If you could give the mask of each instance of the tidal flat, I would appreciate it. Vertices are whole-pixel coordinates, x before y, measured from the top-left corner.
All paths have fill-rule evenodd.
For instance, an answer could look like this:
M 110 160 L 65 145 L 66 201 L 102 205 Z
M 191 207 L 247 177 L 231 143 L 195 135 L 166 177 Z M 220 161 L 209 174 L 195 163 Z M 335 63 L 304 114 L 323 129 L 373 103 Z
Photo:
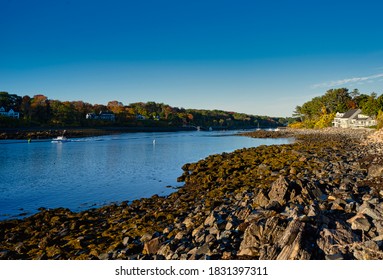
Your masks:
M 0 222 L 0 259 L 156 259 L 173 260 L 238 259 L 289 260 L 356 259 L 360 260 L 383 259 L 383 164 L 382 159 L 383 145 L 372 136 L 375 132 L 368 130 L 339 130 L 327 129 L 318 131 L 310 130 L 284 131 L 280 137 L 293 137 L 297 140 L 292 144 L 264 146 L 242 149 L 229 153 L 216 154 L 194 163 L 185 164 L 178 180 L 185 183 L 181 188 L 167 196 L 158 196 L 96 208 L 76 213 L 64 208 L 45 210 L 27 218 Z M 255 131 L 250 137 L 259 137 Z

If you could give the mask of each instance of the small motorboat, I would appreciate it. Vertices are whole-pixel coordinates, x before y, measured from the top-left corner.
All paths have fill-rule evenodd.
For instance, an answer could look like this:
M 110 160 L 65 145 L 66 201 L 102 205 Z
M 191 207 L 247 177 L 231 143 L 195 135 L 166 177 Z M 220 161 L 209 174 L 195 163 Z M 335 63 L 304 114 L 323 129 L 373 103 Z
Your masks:
M 51 142 L 54 143 L 70 142 L 70 140 L 64 136 L 64 135 L 66 131 L 65 129 L 64 132 L 62 136 L 58 136 L 55 138 L 53 138 Z
M 64 136 L 59 136 L 55 138 L 53 138 L 51 142 L 54 143 L 56 143 L 69 142 L 70 140 Z

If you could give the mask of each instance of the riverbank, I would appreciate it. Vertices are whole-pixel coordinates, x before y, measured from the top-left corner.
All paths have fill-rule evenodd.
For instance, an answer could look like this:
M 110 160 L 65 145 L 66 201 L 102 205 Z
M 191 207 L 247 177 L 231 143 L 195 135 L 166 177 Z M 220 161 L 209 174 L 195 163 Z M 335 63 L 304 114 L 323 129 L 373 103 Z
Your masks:
M 179 180 L 184 182 L 184 187 L 166 197 L 154 196 L 150 198 L 74 213 L 66 209 L 44 210 L 37 214 L 22 220 L 13 220 L 0 222 L 0 259 L 383 259 L 383 191 L 381 182 L 383 178 L 382 145 L 372 137 L 372 131 L 330 130 L 318 131 L 290 131 L 290 136 L 299 139 L 294 144 L 274 146 L 263 146 L 210 156 L 196 163 L 185 164 Z

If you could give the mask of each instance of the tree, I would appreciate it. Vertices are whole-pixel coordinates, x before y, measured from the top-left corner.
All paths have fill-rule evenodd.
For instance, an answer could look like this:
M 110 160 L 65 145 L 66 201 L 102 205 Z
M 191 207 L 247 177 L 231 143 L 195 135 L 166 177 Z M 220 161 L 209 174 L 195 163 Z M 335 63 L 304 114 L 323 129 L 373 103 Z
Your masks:
M 20 107 L 22 102 L 22 98 L 19 96 L 15 94 L 10 94 L 7 92 L 0 92 L 0 107 L 4 107 L 8 109 L 12 109 L 16 111 L 20 111 Z
M 112 112 L 115 114 L 121 114 L 124 110 L 124 106 L 122 102 L 116 101 L 109 101 L 107 105 L 107 108 Z
M 377 94 L 373 92 L 374 93 L 371 93 L 363 104 L 363 105 L 361 108 L 363 113 L 370 116 L 375 116 L 377 115 L 379 110 L 378 105 L 377 98 L 376 100 Z
M 323 97 L 323 102 L 326 107 L 327 111 L 327 112 L 331 113 L 336 112 L 344 112 L 351 108 L 348 107 L 348 103 L 351 99 L 348 89 L 344 88 L 339 88 L 341 89 L 329 89 Z
M 32 115 L 31 106 L 31 98 L 27 95 L 26 95 L 22 97 L 21 108 L 20 107 L 20 112 L 24 120 L 31 120 L 31 113 Z
M 38 95 L 34 95 L 31 101 L 31 119 L 40 123 L 40 124 L 44 124 L 48 122 L 50 118 L 50 111 L 48 99 L 46 96 L 40 94 Z

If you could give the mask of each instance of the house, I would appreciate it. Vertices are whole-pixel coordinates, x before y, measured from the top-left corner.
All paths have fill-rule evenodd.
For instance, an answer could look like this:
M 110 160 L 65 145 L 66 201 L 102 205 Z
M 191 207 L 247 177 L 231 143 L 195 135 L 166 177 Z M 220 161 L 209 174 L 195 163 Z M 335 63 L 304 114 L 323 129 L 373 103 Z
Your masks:
M 16 112 L 12 109 L 11 109 L 7 112 L 4 107 L 0 107 L 0 114 L 1 116 L 5 116 L 7 117 L 19 119 L 20 115 L 19 112 Z
M 110 112 L 103 112 L 101 111 L 98 115 L 94 113 L 90 113 L 86 114 L 86 119 L 98 120 L 102 120 L 115 121 L 115 114 L 114 114 Z
M 114 114 L 110 112 L 100 112 L 99 117 L 98 115 L 99 119 L 104 120 L 115 121 L 115 114 Z
M 94 113 L 87 113 L 86 115 L 86 119 L 97 119 L 97 115 Z
M 333 127 L 348 128 L 359 128 L 368 127 L 376 125 L 376 120 L 370 116 L 364 115 L 360 109 L 352 109 L 344 113 L 341 113 L 337 112 L 335 117 L 332 123 Z

